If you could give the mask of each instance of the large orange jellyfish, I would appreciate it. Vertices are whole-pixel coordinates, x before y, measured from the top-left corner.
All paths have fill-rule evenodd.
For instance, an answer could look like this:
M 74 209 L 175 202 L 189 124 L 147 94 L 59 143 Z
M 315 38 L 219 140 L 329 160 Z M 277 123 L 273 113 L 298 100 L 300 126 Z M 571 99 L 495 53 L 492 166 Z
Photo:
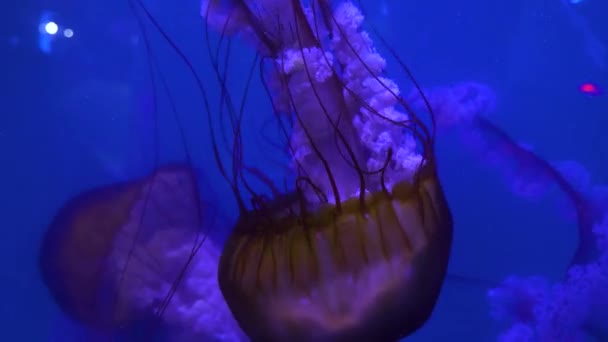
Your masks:
M 218 45 L 209 47 L 219 84 L 226 92 L 222 97 L 224 112 L 209 117 L 230 122 L 231 161 L 227 163 L 219 156 L 222 144 L 216 143 L 216 159 L 236 198 L 241 213 L 221 254 L 218 272 L 220 289 L 239 326 L 254 341 L 394 341 L 411 334 L 425 323 L 433 311 L 445 278 L 452 240 L 453 221 L 437 173 L 434 151 L 434 123 L 425 124 L 400 94 L 397 84 L 383 75 L 386 62 L 375 49 L 369 34 L 362 29 L 363 16 L 353 3 L 346 1 L 334 6 L 324 0 L 305 2 L 289 0 L 236 1 L 203 1 L 202 11 L 208 27 L 222 34 Z M 238 110 L 227 92 L 229 85 L 220 51 L 235 34 L 253 44 L 261 58 L 260 71 L 283 136 L 265 147 L 246 145 L 240 140 L 249 127 L 243 124 L 245 116 L 259 113 Z M 262 148 L 268 159 L 287 150 L 291 168 L 282 179 L 273 179 L 245 162 L 247 152 Z M 268 185 L 273 198 L 251 185 L 253 179 Z M 289 184 L 284 192 L 272 183 Z M 212 130 L 211 136 L 217 139 L 222 135 Z

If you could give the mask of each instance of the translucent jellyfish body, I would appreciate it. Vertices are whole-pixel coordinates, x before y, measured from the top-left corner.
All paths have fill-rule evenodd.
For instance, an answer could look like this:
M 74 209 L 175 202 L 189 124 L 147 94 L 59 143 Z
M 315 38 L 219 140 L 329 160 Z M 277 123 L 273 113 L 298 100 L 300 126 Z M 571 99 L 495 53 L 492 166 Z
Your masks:
M 68 317 L 93 331 L 107 335 L 108 339 L 118 336 L 128 336 L 128 340 L 156 341 L 162 334 L 175 342 L 195 339 L 214 340 L 220 336 L 237 342 L 242 336 L 219 294 L 216 277 L 219 248 L 204 239 L 201 233 L 203 219 L 198 190 L 193 171 L 189 165 L 173 165 L 159 168 L 151 175 L 125 182 L 95 188 L 74 197 L 63 206 L 52 221 L 43 239 L 40 251 L 39 263 L 43 279 L 56 303 Z
M 434 127 L 427 127 L 401 96 L 397 84 L 383 75 L 386 62 L 376 51 L 369 35 L 362 30 L 363 16 L 351 2 L 343 2 L 333 7 L 326 1 L 266 1 L 203 1 L 202 12 L 209 27 L 222 35 L 222 42 L 237 34 L 255 46 L 262 59 L 262 81 L 267 86 L 276 121 L 287 122 L 283 137 L 274 142 L 288 152 L 289 170 L 283 179 L 272 179 L 246 166 L 242 155 L 246 150 L 240 139 L 247 127 L 242 124 L 248 112 L 244 111 L 231 120 L 234 137 L 232 169 L 218 161 L 239 203 L 240 216 L 222 252 L 218 273 L 220 288 L 233 315 L 245 333 L 254 341 L 394 341 L 415 331 L 426 322 L 433 310 L 445 277 L 452 239 L 452 218 L 437 175 L 434 153 Z M 252 189 L 243 169 L 273 190 L 273 199 Z M 223 87 L 228 88 L 222 67 L 216 65 L 216 75 Z M 293 181 L 284 192 L 271 184 Z M 244 196 L 250 196 L 252 205 L 248 206 Z M 265 151 L 266 156 L 278 153 Z

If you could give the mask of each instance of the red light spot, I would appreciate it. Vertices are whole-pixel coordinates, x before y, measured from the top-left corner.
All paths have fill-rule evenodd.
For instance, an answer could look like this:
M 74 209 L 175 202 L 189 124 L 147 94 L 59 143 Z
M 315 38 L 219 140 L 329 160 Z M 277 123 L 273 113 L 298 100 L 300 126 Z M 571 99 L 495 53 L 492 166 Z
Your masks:
M 595 96 L 600 94 L 600 88 L 596 85 L 592 83 L 584 83 L 579 86 L 579 90 L 583 93 L 589 95 Z

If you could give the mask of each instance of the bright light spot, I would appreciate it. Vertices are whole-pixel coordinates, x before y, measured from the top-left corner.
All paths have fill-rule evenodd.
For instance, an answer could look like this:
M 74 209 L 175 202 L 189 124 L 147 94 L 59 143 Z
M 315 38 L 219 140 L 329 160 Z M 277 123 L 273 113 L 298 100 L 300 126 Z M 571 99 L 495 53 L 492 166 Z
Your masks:
M 63 31 L 63 33 L 66 38 L 70 38 L 73 37 L 74 33 L 73 30 L 68 28 Z
M 53 35 L 57 33 L 58 31 L 58 25 L 54 22 L 51 21 L 51 22 L 46 23 L 44 27 L 46 32 L 51 35 Z
M 588 83 L 584 83 L 579 86 L 579 90 L 583 93 L 589 95 L 600 95 L 601 91 L 599 86 L 593 83 L 587 82 Z

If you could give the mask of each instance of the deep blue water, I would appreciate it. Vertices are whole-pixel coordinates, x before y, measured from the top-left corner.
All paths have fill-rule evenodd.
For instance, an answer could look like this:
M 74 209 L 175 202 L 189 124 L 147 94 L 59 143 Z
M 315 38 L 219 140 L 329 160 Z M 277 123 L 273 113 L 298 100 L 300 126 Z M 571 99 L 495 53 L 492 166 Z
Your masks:
M 154 164 L 155 138 L 149 119 L 151 100 L 149 73 L 143 41 L 135 19 L 125 1 L 87 1 L 82 2 L 60 1 L 31 1 L 9 6 L 0 39 L 2 50 L 2 108 L 0 112 L 0 217 L 2 221 L 0 263 L 4 299 L 0 307 L 1 337 L 8 341 L 64 341 L 75 332 L 73 325 L 60 323 L 60 314 L 41 281 L 36 263 L 39 241 L 54 213 L 67 199 L 86 188 L 140 175 Z M 518 141 L 533 145 L 536 153 L 549 160 L 576 160 L 590 171 L 593 184 L 608 184 L 608 55 L 600 49 L 608 49 L 608 4 L 600 0 L 585 0 L 575 5 L 562 0 L 466 1 L 431 0 L 421 1 L 380 0 L 363 2 L 369 20 L 406 62 L 424 88 L 474 80 L 490 85 L 497 93 L 497 107 L 492 119 Z M 448 278 L 436 310 L 428 324 L 408 341 L 494 341 L 502 327 L 491 319 L 486 298 L 487 283 L 497 282 L 511 274 L 541 274 L 555 279 L 564 273 L 576 243 L 575 224 L 563 219 L 550 201 L 527 202 L 510 193 L 496 172 L 453 142 L 449 136 L 440 136 L 437 149 L 441 176 L 455 220 L 455 240 L 449 273 L 473 279 Z M 150 38 L 179 110 L 185 116 L 184 128 L 207 195 L 215 199 L 226 216 L 234 212 L 211 158 L 204 120 L 199 115 L 204 109 L 191 74 L 156 34 Z M 146 2 L 163 27 L 193 63 L 203 80 L 211 77 L 204 42 L 198 1 L 179 2 L 153 0 Z M 175 122 L 168 116 L 161 119 L 161 144 L 157 147 L 162 161 L 184 157 Z M 249 108 L 261 110 L 263 90 L 253 88 Z M 57 22 L 59 32 L 51 38 L 39 28 L 47 21 Z M 579 87 L 587 81 L 599 88 L 597 97 L 582 93 Z M 233 60 L 233 73 L 247 72 L 249 64 Z M 160 98 L 160 110 L 169 111 L 168 100 Z M 252 52 L 247 47 L 236 45 L 246 57 Z M 219 89 L 209 89 L 210 98 L 218 97 Z M 73 37 L 62 36 L 68 28 L 73 31 Z M 389 72 L 396 71 L 396 65 L 389 65 Z

